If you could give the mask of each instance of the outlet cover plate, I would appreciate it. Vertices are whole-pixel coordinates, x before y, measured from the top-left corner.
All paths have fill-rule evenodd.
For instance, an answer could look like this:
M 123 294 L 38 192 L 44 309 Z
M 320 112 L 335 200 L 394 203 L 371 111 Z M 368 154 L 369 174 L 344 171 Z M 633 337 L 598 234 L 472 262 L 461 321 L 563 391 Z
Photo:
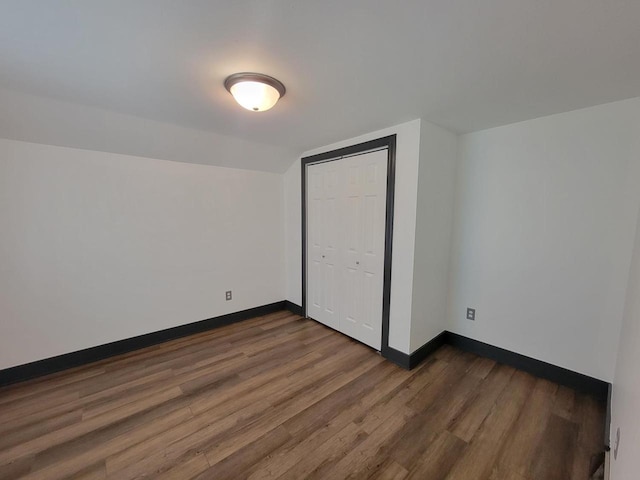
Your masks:
M 475 318 L 476 310 L 472 308 L 467 308 L 466 315 L 466 319 L 468 320 L 475 321 Z

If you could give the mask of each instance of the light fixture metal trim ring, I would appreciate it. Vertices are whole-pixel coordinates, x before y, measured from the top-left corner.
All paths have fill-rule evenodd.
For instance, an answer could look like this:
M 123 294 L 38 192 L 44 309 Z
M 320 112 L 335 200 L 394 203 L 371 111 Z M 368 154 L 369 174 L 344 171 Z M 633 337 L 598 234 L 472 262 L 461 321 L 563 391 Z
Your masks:
M 270 76 L 264 74 L 249 72 L 243 72 L 230 75 L 225 79 L 224 84 L 227 91 L 231 92 L 231 87 L 239 82 L 250 81 L 263 83 L 269 85 L 274 88 L 279 92 L 281 98 L 285 95 L 286 89 L 282 82 Z

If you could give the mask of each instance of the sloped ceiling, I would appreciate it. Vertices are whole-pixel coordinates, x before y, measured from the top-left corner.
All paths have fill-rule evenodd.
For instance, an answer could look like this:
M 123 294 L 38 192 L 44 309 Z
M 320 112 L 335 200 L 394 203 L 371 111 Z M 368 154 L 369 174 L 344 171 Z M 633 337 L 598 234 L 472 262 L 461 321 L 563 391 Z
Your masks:
M 0 3 L 0 87 L 260 143 L 298 152 L 411 119 L 423 118 L 458 132 L 467 132 L 640 95 L 640 0 L 401 0 L 326 0 L 322 1 L 300 0 L 184 0 L 6 0 Z M 237 71 L 258 71 L 278 77 L 288 88 L 287 96 L 270 112 L 255 114 L 239 108 L 221 84 L 226 76 Z M 280 171 L 290 158 L 272 169 Z

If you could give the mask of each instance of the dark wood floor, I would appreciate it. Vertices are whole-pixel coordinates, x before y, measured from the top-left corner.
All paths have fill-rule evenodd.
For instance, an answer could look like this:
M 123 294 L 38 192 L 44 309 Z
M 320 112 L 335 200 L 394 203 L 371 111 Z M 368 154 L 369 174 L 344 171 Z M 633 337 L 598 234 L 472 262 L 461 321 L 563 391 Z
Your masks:
M 257 479 L 355 478 L 481 480 L 587 479 L 590 457 L 602 448 L 603 407 L 593 398 L 483 358 L 444 346 L 412 372 L 402 370 L 367 348 L 315 322 L 282 312 L 182 339 L 0 390 L 0 478 L 52 478 Z

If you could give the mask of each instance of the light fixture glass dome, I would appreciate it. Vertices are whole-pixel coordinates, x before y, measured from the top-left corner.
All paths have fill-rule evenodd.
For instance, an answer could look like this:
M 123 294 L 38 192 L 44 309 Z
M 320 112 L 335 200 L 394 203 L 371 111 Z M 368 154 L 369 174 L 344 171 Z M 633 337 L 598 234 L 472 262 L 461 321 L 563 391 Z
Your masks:
M 266 75 L 254 73 L 239 73 L 230 76 L 225 81 L 225 87 L 242 107 L 248 110 L 259 112 L 268 110 L 274 106 L 277 102 L 285 93 L 285 88 L 283 84 L 274 78 Z
M 242 81 L 230 87 L 230 92 L 238 103 L 247 110 L 258 111 L 263 111 L 268 110 L 274 106 L 280 97 L 279 91 L 269 85 L 252 81 Z

